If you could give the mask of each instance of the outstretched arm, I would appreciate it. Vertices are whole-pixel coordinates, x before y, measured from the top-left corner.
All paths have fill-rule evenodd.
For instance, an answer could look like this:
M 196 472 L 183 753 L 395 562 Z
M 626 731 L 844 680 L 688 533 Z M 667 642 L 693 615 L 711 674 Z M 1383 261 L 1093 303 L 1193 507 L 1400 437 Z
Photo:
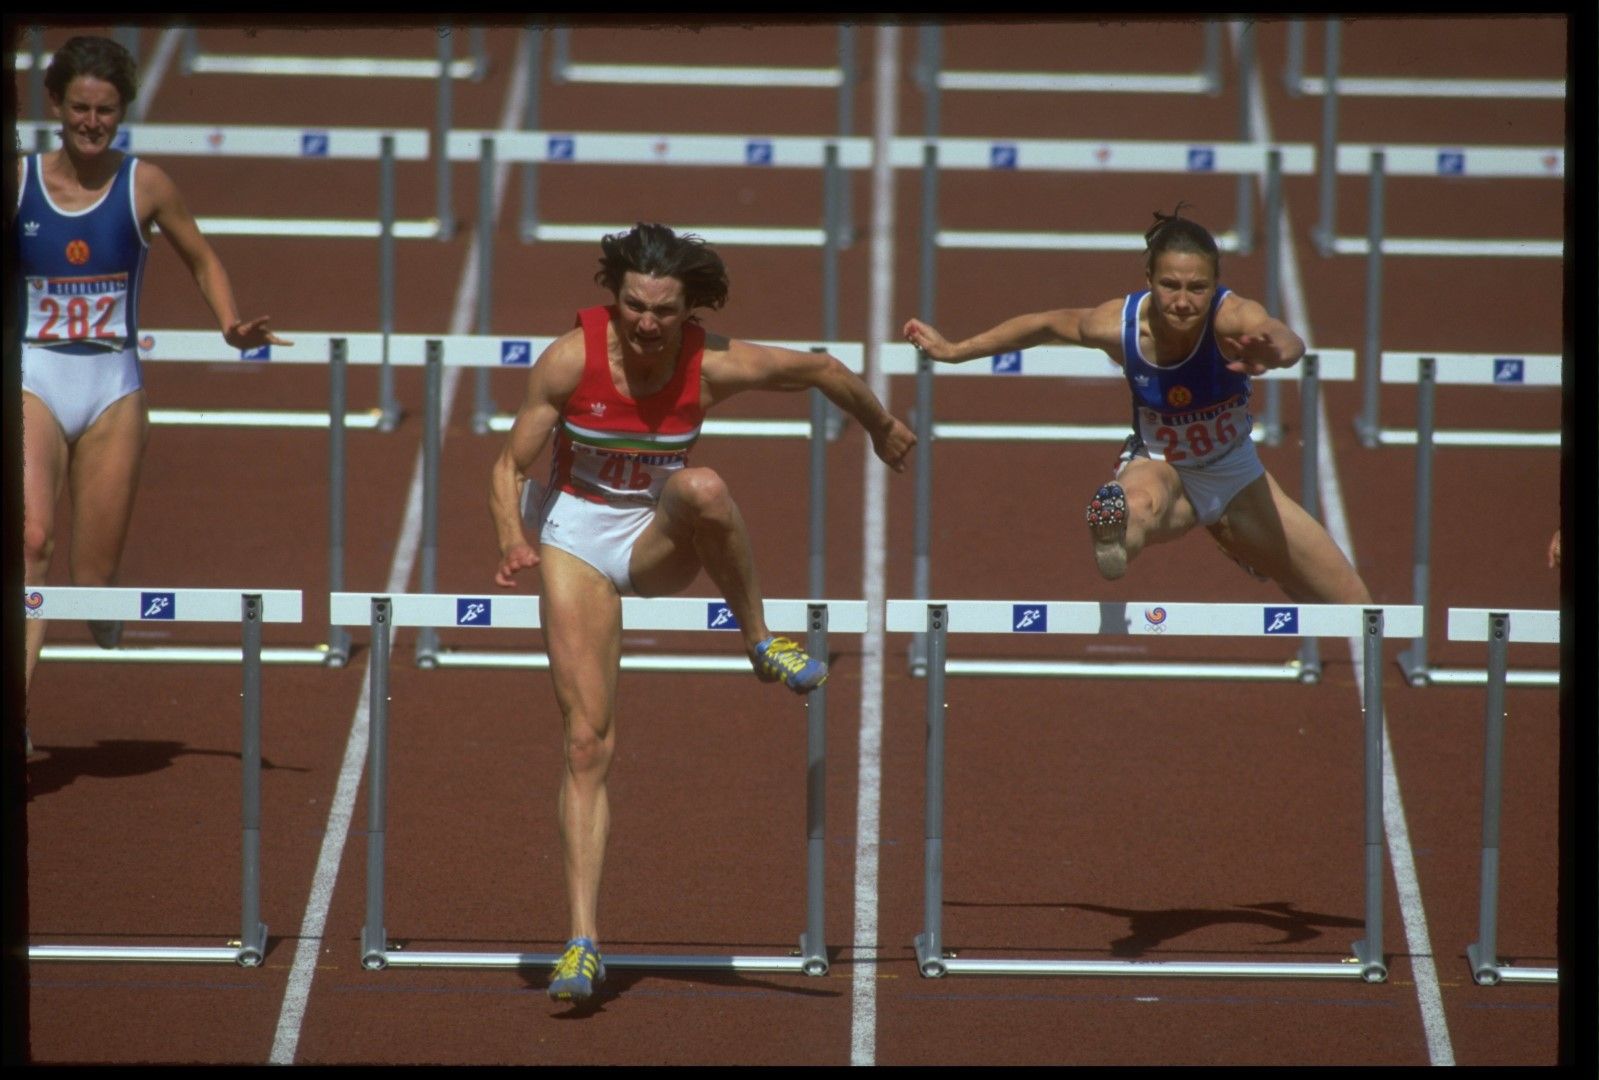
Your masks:
M 701 376 L 710 392 L 710 405 L 747 389 L 794 391 L 815 388 L 859 423 L 871 439 L 877 456 L 896 471 L 902 471 L 917 438 L 905 424 L 889 413 L 865 382 L 836 358 L 824 353 L 803 352 L 723 338 L 725 349 L 713 349 L 709 341 Z
M 242 350 L 269 344 L 292 345 L 292 341 L 279 338 L 268 329 L 269 316 L 246 321 L 239 318 L 230 280 L 220 260 L 202 234 L 174 184 L 164 171 L 142 160 L 137 171 L 139 202 L 150 209 L 146 220 L 154 223 L 171 244 L 190 272 L 217 321 L 222 334 L 229 345 Z
M 1252 376 L 1259 375 L 1270 369 L 1291 367 L 1305 354 L 1306 348 L 1304 341 L 1282 321 L 1269 316 L 1263 306 L 1257 302 L 1232 294 L 1224 299 L 1215 321 L 1216 335 L 1228 359 L 1227 367 L 1233 371 Z
M 1087 345 L 1100 348 L 1106 347 L 1101 308 L 1068 308 L 1018 315 L 976 335 L 957 342 L 950 342 L 935 328 L 917 319 L 910 319 L 901 331 L 906 339 L 924 351 L 932 360 L 955 363 L 1045 344 Z
M 560 419 L 560 409 L 575 387 L 582 368 L 582 335 L 571 332 L 548 347 L 530 371 L 526 395 L 507 438 L 490 471 L 489 508 L 501 556 L 494 579 L 498 586 L 513 588 L 515 575 L 540 563 L 533 543 L 526 534 L 521 511 L 523 490 L 528 481 L 528 473 L 548 443 Z

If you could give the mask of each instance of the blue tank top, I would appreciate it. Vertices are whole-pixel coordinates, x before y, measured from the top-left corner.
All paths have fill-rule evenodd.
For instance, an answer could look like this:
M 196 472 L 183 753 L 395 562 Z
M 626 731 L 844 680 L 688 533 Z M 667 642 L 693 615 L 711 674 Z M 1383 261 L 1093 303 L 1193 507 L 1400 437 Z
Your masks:
M 1253 423 L 1248 409 L 1250 378 L 1226 368 L 1226 359 L 1215 340 L 1214 319 L 1228 288 L 1218 287 L 1199 339 L 1191 355 L 1176 364 L 1158 366 L 1145 360 L 1139 348 L 1139 310 L 1148 290 L 1129 294 L 1124 301 L 1122 335 L 1123 370 L 1132 394 L 1133 430 L 1150 457 L 1177 465 L 1198 466 L 1216 459 L 1235 445 L 1238 438 L 1248 438 Z
M 132 348 L 138 337 L 138 303 L 148 246 L 139 227 L 134 197 L 135 157 L 126 155 L 102 199 L 81 211 L 62 211 L 52 203 L 44 187 L 39 154 L 26 157 L 13 235 L 19 253 L 21 309 L 26 314 L 24 341 L 30 345 L 78 353 Z

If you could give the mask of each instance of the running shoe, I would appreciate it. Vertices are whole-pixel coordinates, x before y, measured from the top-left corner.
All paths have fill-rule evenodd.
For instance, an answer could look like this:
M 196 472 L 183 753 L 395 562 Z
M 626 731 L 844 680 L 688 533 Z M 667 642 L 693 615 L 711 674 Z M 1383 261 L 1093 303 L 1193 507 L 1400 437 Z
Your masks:
M 1106 580 L 1116 580 L 1125 574 L 1128 560 L 1125 543 L 1127 516 L 1125 492 L 1119 483 L 1111 482 L 1100 487 L 1086 509 L 1086 517 L 1093 539 L 1096 563 L 1101 574 Z
M 87 625 L 96 644 L 103 649 L 114 649 L 118 647 L 122 634 L 124 624 L 120 621 L 104 621 L 90 620 Z
M 752 658 L 752 663 L 759 678 L 767 683 L 781 681 L 798 695 L 808 693 L 825 683 L 829 675 L 826 664 L 811 657 L 798 645 L 788 638 L 771 636 L 759 643 Z
M 549 996 L 556 1001 L 579 1002 L 587 1000 L 593 995 L 595 987 L 604 982 L 605 970 L 602 959 L 591 939 L 580 936 L 569 941 L 563 954 L 557 963 L 548 990 Z

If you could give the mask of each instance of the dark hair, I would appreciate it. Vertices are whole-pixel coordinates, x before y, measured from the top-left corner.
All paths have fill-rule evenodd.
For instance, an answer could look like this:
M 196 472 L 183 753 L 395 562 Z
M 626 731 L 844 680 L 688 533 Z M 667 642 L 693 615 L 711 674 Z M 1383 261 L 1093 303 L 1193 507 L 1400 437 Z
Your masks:
M 674 278 L 682 282 L 687 309 L 720 308 L 726 301 L 729 285 L 726 269 L 720 256 L 701 238 L 692 234 L 678 235 L 664 225 L 640 222 L 629 232 L 606 235 L 601 239 L 602 257 L 594 281 L 614 294 L 619 293 L 624 275 L 629 271 L 662 278 Z
M 44 76 L 45 87 L 53 99 L 61 101 L 69 84 L 77 77 L 90 76 L 111 83 L 118 92 L 124 111 L 131 105 L 137 95 L 137 65 L 126 48 L 111 39 L 91 36 L 78 36 L 72 38 L 53 54 Z
M 1215 239 L 1204 227 L 1193 221 L 1179 216 L 1186 204 L 1180 201 L 1170 216 L 1154 211 L 1155 223 L 1144 235 L 1146 241 L 1145 262 L 1146 272 L 1153 274 L 1153 266 L 1158 255 L 1168 252 L 1190 253 L 1208 256 L 1212 262 L 1214 273 L 1220 277 L 1220 253 Z

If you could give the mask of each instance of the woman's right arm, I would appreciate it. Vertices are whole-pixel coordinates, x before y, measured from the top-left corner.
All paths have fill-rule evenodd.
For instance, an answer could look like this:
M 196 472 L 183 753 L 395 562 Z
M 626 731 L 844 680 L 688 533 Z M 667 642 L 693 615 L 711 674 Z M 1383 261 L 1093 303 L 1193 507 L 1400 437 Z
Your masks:
M 1115 321 L 1119 301 L 1112 301 L 1095 308 L 1068 308 L 1018 315 L 976 335 L 952 343 L 933 327 L 917 319 L 908 320 L 902 331 L 906 339 L 937 361 L 956 363 L 1040 345 L 1061 344 L 1108 348 L 1116 344 Z

